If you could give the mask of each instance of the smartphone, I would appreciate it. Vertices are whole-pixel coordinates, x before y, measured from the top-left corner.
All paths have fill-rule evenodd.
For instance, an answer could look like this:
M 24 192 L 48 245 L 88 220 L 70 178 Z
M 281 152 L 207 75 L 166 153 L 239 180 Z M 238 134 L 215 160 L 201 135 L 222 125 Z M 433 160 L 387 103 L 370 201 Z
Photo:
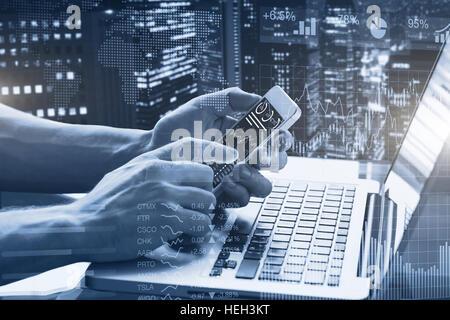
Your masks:
M 252 153 L 262 145 L 268 142 L 273 135 L 273 130 L 289 130 L 301 116 L 301 110 L 298 106 L 284 91 L 281 87 L 275 86 L 264 95 L 261 100 L 254 105 L 247 114 L 236 123 L 232 129 L 235 131 L 241 129 L 245 132 L 249 129 L 264 130 L 267 138 L 264 140 L 260 139 L 250 147 L 246 142 L 245 155 L 239 155 L 239 160 L 232 164 L 211 164 L 210 167 L 214 170 L 213 191 L 216 195 L 221 194 L 220 187 L 224 177 L 231 173 L 234 169 L 234 165 L 238 162 L 247 161 Z M 227 135 L 224 136 L 224 145 L 227 141 Z

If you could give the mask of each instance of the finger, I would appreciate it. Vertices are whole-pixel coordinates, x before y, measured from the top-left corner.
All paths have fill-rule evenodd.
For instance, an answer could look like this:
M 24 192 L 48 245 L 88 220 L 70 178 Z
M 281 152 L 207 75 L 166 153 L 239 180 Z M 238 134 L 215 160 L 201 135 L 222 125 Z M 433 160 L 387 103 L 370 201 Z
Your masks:
M 235 169 L 231 178 L 235 183 L 243 185 L 247 189 L 251 196 L 260 197 L 267 197 L 271 193 L 272 189 L 272 185 L 270 181 L 262 175 L 260 174 L 258 170 L 248 165 L 242 164 L 235 167 Z
M 243 186 L 235 182 L 228 176 L 223 180 L 223 190 L 227 200 L 230 200 L 224 204 L 228 207 L 243 207 L 247 205 L 250 199 L 250 194 L 248 190 Z
M 262 97 L 258 95 L 249 93 L 246 92 L 237 87 L 228 89 L 227 93 L 229 97 L 229 101 L 231 109 L 236 112 L 244 112 L 250 110 L 256 103 L 262 99 Z
M 212 192 L 197 188 L 193 187 L 186 187 L 172 186 L 170 198 L 173 202 L 177 203 L 186 209 L 200 212 L 205 213 L 209 213 L 216 207 L 217 201 L 215 196 Z
M 191 138 L 185 138 L 170 144 L 160 149 L 158 153 L 158 158 L 162 160 L 171 161 L 191 161 L 199 163 L 234 163 L 238 158 L 238 153 L 235 149 L 216 142 Z
M 287 151 L 292 147 L 294 143 L 294 139 L 290 132 L 284 129 L 281 129 L 279 133 L 279 148 L 280 152 Z

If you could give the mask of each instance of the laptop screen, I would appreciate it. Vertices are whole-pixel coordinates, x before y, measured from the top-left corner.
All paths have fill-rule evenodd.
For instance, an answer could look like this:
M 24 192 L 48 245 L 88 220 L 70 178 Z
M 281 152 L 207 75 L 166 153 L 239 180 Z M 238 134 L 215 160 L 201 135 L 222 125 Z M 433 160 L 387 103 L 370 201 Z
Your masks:
M 442 48 L 431 73 L 418 106 L 389 173 L 385 184 L 391 199 L 397 202 L 406 204 L 405 227 L 419 202 L 421 193 L 434 168 L 440 154 L 450 134 L 450 68 L 450 48 L 447 42 Z

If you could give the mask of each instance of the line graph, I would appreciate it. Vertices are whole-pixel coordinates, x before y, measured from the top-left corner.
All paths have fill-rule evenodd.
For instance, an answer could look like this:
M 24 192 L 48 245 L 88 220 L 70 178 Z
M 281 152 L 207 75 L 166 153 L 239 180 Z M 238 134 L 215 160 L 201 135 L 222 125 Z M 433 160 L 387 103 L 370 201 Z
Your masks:
M 327 68 L 319 66 L 296 66 L 260 65 L 260 90 L 264 93 L 272 85 L 281 85 L 301 108 L 303 112 L 302 118 L 292 129 L 295 141 L 292 153 L 303 156 L 351 159 L 383 160 L 392 158 L 411 119 L 414 110 L 419 100 L 430 70 L 386 69 L 376 77 L 369 76 L 350 68 Z

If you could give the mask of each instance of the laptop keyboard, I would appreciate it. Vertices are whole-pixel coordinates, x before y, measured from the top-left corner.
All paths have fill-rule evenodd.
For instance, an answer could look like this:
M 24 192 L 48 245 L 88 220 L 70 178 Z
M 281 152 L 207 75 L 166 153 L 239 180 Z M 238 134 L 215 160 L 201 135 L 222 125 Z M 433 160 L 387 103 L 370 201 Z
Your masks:
M 247 226 L 248 230 L 232 229 L 209 276 L 220 276 L 223 268 L 236 268 L 236 260 L 229 260 L 230 252 L 238 252 L 244 255 L 236 274 L 236 278 L 247 279 L 257 278 L 262 281 L 284 281 L 314 285 L 338 286 L 339 285 L 354 199 L 356 190 L 354 186 L 279 182 L 275 182 L 272 192 L 266 199 L 254 198 L 246 209 L 258 211 L 255 231 L 249 236 L 253 226 Z

